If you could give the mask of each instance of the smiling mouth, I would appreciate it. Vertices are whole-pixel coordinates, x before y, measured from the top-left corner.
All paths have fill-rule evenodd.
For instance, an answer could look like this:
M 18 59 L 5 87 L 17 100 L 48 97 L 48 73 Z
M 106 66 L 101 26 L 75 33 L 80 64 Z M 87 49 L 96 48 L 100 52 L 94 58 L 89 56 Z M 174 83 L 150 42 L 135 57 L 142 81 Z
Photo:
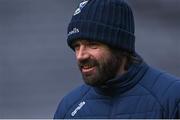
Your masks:
M 95 66 L 89 65 L 82 65 L 81 67 L 81 71 L 86 74 L 91 73 L 95 70 Z

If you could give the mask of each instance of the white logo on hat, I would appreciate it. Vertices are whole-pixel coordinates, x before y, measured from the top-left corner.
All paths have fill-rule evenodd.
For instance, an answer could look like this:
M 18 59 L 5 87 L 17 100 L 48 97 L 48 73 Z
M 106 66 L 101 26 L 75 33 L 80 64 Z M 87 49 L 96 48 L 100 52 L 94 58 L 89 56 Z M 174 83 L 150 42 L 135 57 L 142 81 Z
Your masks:
M 68 37 L 69 36 L 73 34 L 79 33 L 79 29 L 75 28 L 72 29 L 74 30 L 72 30 L 68 33 Z
M 83 7 L 84 9 L 85 6 L 88 2 L 88 0 L 85 1 L 81 2 L 79 5 L 78 9 L 76 9 L 75 13 L 74 11 L 74 16 L 80 13 Z

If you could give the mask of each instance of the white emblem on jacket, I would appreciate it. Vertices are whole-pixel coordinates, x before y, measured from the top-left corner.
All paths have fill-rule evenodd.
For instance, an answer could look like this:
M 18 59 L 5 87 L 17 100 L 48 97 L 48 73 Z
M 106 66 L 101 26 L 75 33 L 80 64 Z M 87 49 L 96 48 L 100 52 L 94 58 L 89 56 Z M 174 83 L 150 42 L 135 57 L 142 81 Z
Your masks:
M 71 116 L 75 116 L 75 115 L 85 104 L 84 100 L 83 102 L 80 102 L 78 106 L 71 114 Z

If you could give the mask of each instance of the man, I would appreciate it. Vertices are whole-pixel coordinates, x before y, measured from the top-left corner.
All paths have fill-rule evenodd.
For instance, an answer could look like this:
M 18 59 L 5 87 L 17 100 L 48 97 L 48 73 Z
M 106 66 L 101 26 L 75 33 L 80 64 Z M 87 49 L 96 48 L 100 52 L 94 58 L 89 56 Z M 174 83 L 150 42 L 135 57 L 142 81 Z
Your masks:
M 60 118 L 70 119 L 93 118 L 100 118 L 104 119 L 111 118 L 122 118 L 126 119 L 133 118 L 140 118 L 145 119 L 156 118 L 160 119 L 165 118 L 180 118 L 180 80 L 177 78 L 167 73 L 155 69 L 147 65 L 135 51 L 134 20 L 132 10 L 124 0 L 90 0 L 88 1 L 83 1 L 75 12 L 68 27 L 68 37 L 67 41 L 69 46 L 74 50 L 81 73 L 85 84 L 77 88 L 64 97 L 60 103 L 54 116 L 55 119 Z

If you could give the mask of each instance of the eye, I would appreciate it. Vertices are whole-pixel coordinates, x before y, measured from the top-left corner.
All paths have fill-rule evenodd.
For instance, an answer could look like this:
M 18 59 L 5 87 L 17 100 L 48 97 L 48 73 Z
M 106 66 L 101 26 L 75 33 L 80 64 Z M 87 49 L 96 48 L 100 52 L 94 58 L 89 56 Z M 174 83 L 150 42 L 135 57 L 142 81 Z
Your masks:
M 89 41 L 88 46 L 93 49 L 97 49 L 99 45 L 97 42 L 90 42 Z
M 78 51 L 80 48 L 80 44 L 76 43 L 72 45 L 73 49 L 76 51 Z

